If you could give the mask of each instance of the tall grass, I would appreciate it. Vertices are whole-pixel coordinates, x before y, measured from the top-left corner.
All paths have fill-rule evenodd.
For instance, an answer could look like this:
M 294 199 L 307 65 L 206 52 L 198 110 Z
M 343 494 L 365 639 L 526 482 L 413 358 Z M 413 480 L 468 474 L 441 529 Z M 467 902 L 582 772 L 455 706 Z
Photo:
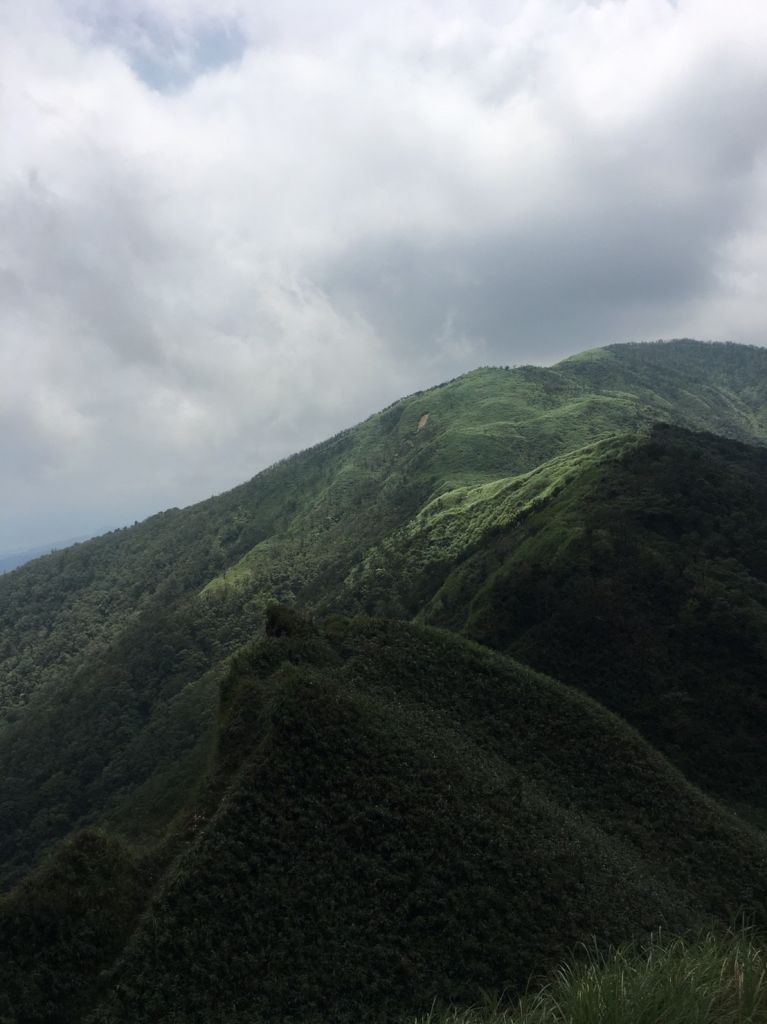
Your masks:
M 586 949 L 585 955 L 559 968 L 547 984 L 537 992 L 525 995 L 516 1006 L 491 1005 L 481 1008 L 432 1012 L 421 1024 L 767 1024 L 767 949 L 751 932 L 745 931 L 723 935 L 706 933 L 693 942 L 681 939 L 665 940 L 659 934 L 643 946 L 627 945 L 604 954 L 595 948 Z

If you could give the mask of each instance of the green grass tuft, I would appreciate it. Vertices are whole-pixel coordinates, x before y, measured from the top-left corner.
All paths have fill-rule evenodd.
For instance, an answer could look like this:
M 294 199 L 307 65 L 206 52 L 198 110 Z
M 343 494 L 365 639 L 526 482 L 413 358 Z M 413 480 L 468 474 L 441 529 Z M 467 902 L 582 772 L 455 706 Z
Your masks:
M 765 1024 L 767 1020 L 767 951 L 754 935 L 745 931 L 726 935 L 709 932 L 690 942 L 680 938 L 669 941 L 659 934 L 644 945 L 629 944 L 603 954 L 596 948 L 586 948 L 585 955 L 561 966 L 539 991 L 525 995 L 516 1006 L 489 1005 L 483 1008 L 455 1009 L 430 1013 L 420 1024 Z

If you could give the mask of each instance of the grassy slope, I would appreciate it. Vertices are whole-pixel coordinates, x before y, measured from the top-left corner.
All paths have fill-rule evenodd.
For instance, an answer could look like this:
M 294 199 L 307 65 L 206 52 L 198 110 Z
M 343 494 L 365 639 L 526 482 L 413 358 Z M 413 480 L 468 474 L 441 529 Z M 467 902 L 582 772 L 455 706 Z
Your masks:
M 428 502 L 414 517 L 368 550 L 343 581 L 342 586 L 324 599 L 324 607 L 330 610 L 339 608 L 349 613 L 362 613 L 407 618 L 421 614 L 440 587 L 456 590 L 454 579 L 461 579 L 458 595 L 453 599 L 458 608 L 455 625 L 459 630 L 465 622 L 461 616 L 479 580 L 471 580 L 471 590 L 463 584 L 463 577 L 455 573 L 456 565 L 468 561 L 472 555 L 486 552 L 488 565 L 492 565 L 495 539 L 501 531 L 516 530 L 590 467 L 599 466 L 619 456 L 635 442 L 635 434 L 620 434 L 546 461 L 529 472 L 484 483 L 454 487 Z
M 482 483 L 528 471 L 546 460 L 622 430 L 631 430 L 660 418 L 746 440 L 767 440 L 767 351 L 760 349 L 678 342 L 659 346 L 619 346 L 583 354 L 552 368 L 482 369 L 397 403 L 352 430 L 274 466 L 238 489 L 185 510 L 172 509 L 132 528 L 113 533 L 38 560 L 0 579 L 0 658 L 4 714 L 17 710 L 44 681 L 72 673 L 94 650 L 111 641 L 147 607 L 163 606 L 209 583 L 215 591 L 244 578 L 260 593 L 298 594 L 355 561 L 354 556 L 399 523 L 405 522 L 429 498 L 454 487 Z M 416 427 L 422 412 L 430 413 L 423 431 Z
M 584 690 L 633 723 L 695 782 L 760 820 L 767 820 L 767 754 L 763 740 L 767 723 L 767 692 L 763 670 L 767 654 L 767 452 L 707 435 L 692 435 L 674 428 L 656 428 L 646 439 L 632 442 L 616 458 L 614 445 L 608 458 L 594 458 L 520 521 L 496 517 L 500 526 L 447 570 L 424 563 L 420 578 L 431 580 L 432 590 L 422 613 L 424 620 L 465 630 L 472 636 Z M 465 532 L 459 524 L 443 524 L 444 513 L 433 529 Z M 416 551 L 429 553 L 429 542 L 422 540 Z
M 448 634 L 398 623 L 332 620 L 321 637 L 305 631 L 270 639 L 238 655 L 225 688 L 216 800 L 211 800 L 206 820 L 167 876 L 115 971 L 112 993 L 95 1017 L 98 1022 L 388 1020 L 427 1010 L 434 998 L 470 1003 L 488 989 L 519 990 L 531 971 L 540 971 L 592 932 L 615 942 L 658 926 L 686 928 L 710 913 L 726 920 L 747 905 L 761 919 L 767 910 L 767 843 L 694 790 L 630 728 L 587 699 L 525 668 Z
M 258 627 L 266 601 L 274 597 L 327 608 L 340 607 L 355 572 L 362 572 L 388 536 L 408 526 L 419 512 L 440 496 L 449 503 L 465 487 L 490 487 L 472 495 L 478 499 L 547 461 L 661 417 L 753 440 L 765 440 L 767 351 L 677 342 L 667 346 L 624 346 L 587 354 L 553 368 L 483 369 L 397 403 L 358 427 L 278 465 L 231 492 L 184 511 L 171 510 L 140 525 L 38 560 L 0 579 L 0 691 L 4 721 L 0 733 L 0 883 L 21 874 L 47 844 L 104 815 L 137 835 L 157 835 L 185 800 L 187 787 L 209 755 L 215 709 L 215 668 Z M 391 611 L 391 587 L 378 577 L 379 611 Z M 521 484 L 531 501 L 541 478 Z M 417 425 L 424 412 L 430 416 L 423 430 Z

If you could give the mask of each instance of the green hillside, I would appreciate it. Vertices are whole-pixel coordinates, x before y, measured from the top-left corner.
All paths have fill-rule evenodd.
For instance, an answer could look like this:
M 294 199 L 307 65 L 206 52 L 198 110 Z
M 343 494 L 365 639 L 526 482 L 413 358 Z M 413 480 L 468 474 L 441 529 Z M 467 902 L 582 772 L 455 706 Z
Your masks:
M 0 898 L 0 1023 L 5 1024 L 398 1021 L 425 1014 L 434 1001 L 466 1007 L 490 991 L 518 991 L 584 941 L 619 944 L 658 929 L 681 933 L 745 913 L 767 927 L 767 777 L 767 690 L 767 350 L 682 341 L 595 349 L 550 368 L 481 369 L 398 402 L 349 431 L 276 465 L 234 491 L 34 561 L 0 578 L 0 887 L 11 890 Z
M 136 919 L 130 865 L 116 853 L 103 873 L 85 870 L 97 909 L 67 906 L 68 932 L 36 930 L 37 970 L 28 974 L 28 935 L 35 923 L 61 911 L 56 865 L 33 875 L 19 893 L 41 890 L 34 900 L 15 893 L 0 905 L 0 933 L 13 912 L 13 929 L 5 928 L 7 992 L 20 993 L 10 1009 L 21 1020 L 59 1020 L 44 999 L 56 988 L 60 969 L 79 991 L 67 993 L 72 1006 L 102 1005 L 88 1019 L 95 1022 L 188 1021 L 395 1021 L 428 1010 L 434 999 L 469 1004 L 489 990 L 520 991 L 531 973 L 541 971 L 593 934 L 613 943 L 657 928 L 687 930 L 712 915 L 726 922 L 746 906 L 762 922 L 767 912 L 767 841 L 698 793 L 633 730 L 588 699 L 511 661 L 444 632 L 377 620 L 330 620 L 319 630 L 278 609 L 271 616 L 270 636 L 238 653 L 223 684 L 215 773 L 153 890 L 147 881 L 148 905 Z M 107 910 L 122 928 L 139 923 L 108 976 L 71 970 L 97 935 L 105 935 L 98 890 L 103 884 L 112 896 Z M 105 863 L 103 844 L 91 843 L 97 865 Z
M 32 562 L 0 578 L 0 883 L 21 877 L 45 849 L 77 827 L 104 822 L 132 840 L 156 840 L 185 805 L 211 754 L 218 682 L 227 658 L 261 626 L 264 606 L 274 598 L 325 611 L 365 609 L 380 614 L 414 616 L 421 612 L 448 566 L 411 586 L 412 565 L 399 542 L 457 506 L 474 509 L 471 530 L 443 555 L 445 563 L 486 542 L 486 529 L 504 529 L 593 461 L 612 457 L 643 428 L 660 419 L 761 444 L 767 437 L 767 351 L 739 346 L 676 342 L 595 350 L 550 368 L 482 369 L 399 402 L 351 430 L 275 466 L 235 490 L 185 510 L 170 510 L 140 524 Z
M 45 1021 L 66 1022 L 80 1020 L 97 998 L 100 971 L 108 969 L 130 935 L 145 904 L 151 883 L 151 872 L 117 841 L 96 832 L 82 832 L 70 839 L 10 894 L 0 900 L 0 1021 L 19 1024 Z
M 763 674 L 767 658 L 767 451 L 713 437 L 662 427 L 629 444 L 601 446 L 543 500 L 520 519 L 503 516 L 503 491 L 482 506 L 483 515 L 498 526 L 461 551 L 421 609 L 424 620 L 458 629 L 586 691 L 632 723 L 694 781 L 740 810 L 767 822 L 767 683 Z M 437 516 L 416 536 L 419 553 L 433 550 L 441 534 L 471 536 L 459 520 L 473 517 L 468 498 L 458 514 Z M 435 565 L 426 563 L 420 572 L 435 583 Z

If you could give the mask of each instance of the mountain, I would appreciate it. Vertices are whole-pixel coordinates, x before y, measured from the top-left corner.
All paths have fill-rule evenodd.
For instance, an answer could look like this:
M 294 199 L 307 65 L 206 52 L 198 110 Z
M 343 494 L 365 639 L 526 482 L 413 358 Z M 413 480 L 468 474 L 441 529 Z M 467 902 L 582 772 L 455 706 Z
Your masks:
M 0 905 L 0 935 L 5 953 L 0 982 L 19 1021 L 78 1011 L 94 1022 L 396 1020 L 428 1010 L 434 998 L 472 1003 L 486 990 L 520 990 L 529 976 L 593 934 L 615 942 L 654 928 L 681 930 L 710 915 L 726 920 L 746 905 L 762 921 L 767 910 L 767 838 L 742 824 L 692 787 L 630 727 L 578 692 L 449 633 L 399 623 L 335 618 L 315 627 L 285 609 L 272 609 L 265 639 L 247 646 L 234 658 L 223 682 L 214 765 L 206 791 L 165 852 L 165 864 L 138 864 L 112 843 L 87 834 L 71 842 Z M 140 911 L 135 892 L 143 877 L 147 903 Z M 121 954 L 114 950 L 132 932 Z
M 576 476 L 527 511 L 524 522 L 505 520 L 497 508 L 494 535 L 460 551 L 460 564 L 449 568 L 419 614 L 423 620 L 457 629 L 585 691 L 632 723 L 694 782 L 754 819 L 767 824 L 767 687 L 763 678 L 767 657 L 767 451 L 719 438 L 662 426 L 626 444 L 618 455 L 604 448 Z M 418 536 L 421 548 L 437 544 L 431 521 Z M 506 496 L 501 491 L 482 508 L 485 516 Z M 464 505 L 453 518 L 468 518 Z
M 73 545 L 87 539 L 87 536 L 78 536 L 62 541 L 55 542 L 29 549 L 11 551 L 0 554 L 0 575 L 11 571 L 32 560 L 50 553 L 56 550 Z
M 0 556 L 0 574 L 4 574 L 36 558 L 54 551 L 55 545 L 49 545 L 36 548 L 2 554 Z
M 213 997 L 223 1020 L 312 1018 L 366 1015 L 374 1018 L 427 1008 L 433 996 L 470 1001 L 482 988 L 516 986 L 590 933 L 618 941 L 660 924 L 678 930 L 745 910 L 763 920 L 767 775 L 764 665 L 767 616 L 767 349 L 680 341 L 593 350 L 549 368 L 484 368 L 398 402 L 356 427 L 266 470 L 229 493 L 38 559 L 0 578 L 0 886 L 15 887 L 0 902 L 0 940 L 11 949 L 0 986 L 19 1020 L 211 1019 Z M 264 640 L 265 611 L 275 600 L 300 608 L 309 620 L 274 611 Z
M 587 353 L 551 368 L 483 369 L 397 403 L 355 428 L 271 468 L 235 490 L 185 510 L 170 510 L 142 523 L 40 559 L 0 579 L 0 695 L 5 723 L 0 729 L 0 880 L 20 878 L 45 848 L 79 826 L 105 820 L 128 838 L 159 837 L 182 806 L 210 752 L 218 678 L 223 660 L 251 638 L 270 599 L 296 602 L 307 608 L 418 615 L 423 595 L 416 589 L 402 609 L 384 565 L 374 565 L 378 552 L 433 512 L 436 502 L 479 501 L 509 484 L 511 509 L 542 496 L 603 451 L 659 420 L 762 444 L 767 436 L 767 350 L 682 341 L 668 344 L 617 346 Z M 362 600 L 355 582 L 363 576 L 374 591 Z M 513 480 L 530 473 L 516 500 Z

